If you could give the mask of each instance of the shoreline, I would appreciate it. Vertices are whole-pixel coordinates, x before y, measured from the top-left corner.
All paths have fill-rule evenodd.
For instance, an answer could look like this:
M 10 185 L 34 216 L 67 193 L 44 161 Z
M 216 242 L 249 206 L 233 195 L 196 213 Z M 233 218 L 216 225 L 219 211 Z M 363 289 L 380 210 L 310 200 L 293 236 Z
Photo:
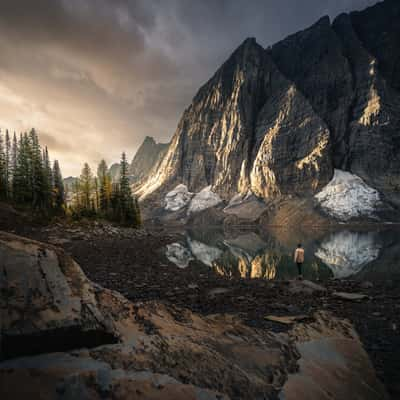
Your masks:
M 350 279 L 319 281 L 314 283 L 327 289 L 325 291 L 301 290 L 297 293 L 292 293 L 287 289 L 296 280 L 231 279 L 217 274 L 208 267 L 197 262 L 192 262 L 189 267 L 182 270 L 166 259 L 163 250 L 165 245 L 180 239 L 182 235 L 182 229 L 167 229 L 164 225 L 155 230 L 147 229 L 137 231 L 129 230 L 129 235 L 124 235 L 124 229 L 117 229 L 112 234 L 93 234 L 93 229 L 80 228 L 80 232 L 76 230 L 69 239 L 65 227 L 61 226 L 54 228 L 24 227 L 24 232 L 15 232 L 34 239 L 55 244 L 63 248 L 77 261 L 89 279 L 107 288 L 118 291 L 133 302 L 149 302 L 155 300 L 170 305 L 185 308 L 202 315 L 227 314 L 238 316 L 248 325 L 256 328 L 277 331 L 288 329 L 286 325 L 264 319 L 268 315 L 283 317 L 301 315 L 309 316 L 318 311 L 329 311 L 338 317 L 348 319 L 354 326 L 374 366 L 378 377 L 386 387 L 393 399 L 400 397 L 400 373 L 397 368 L 400 357 L 400 338 L 398 332 L 400 328 L 400 281 L 390 279 L 379 282 L 358 282 Z M 358 301 L 351 301 L 334 297 L 333 292 L 361 293 L 368 297 Z

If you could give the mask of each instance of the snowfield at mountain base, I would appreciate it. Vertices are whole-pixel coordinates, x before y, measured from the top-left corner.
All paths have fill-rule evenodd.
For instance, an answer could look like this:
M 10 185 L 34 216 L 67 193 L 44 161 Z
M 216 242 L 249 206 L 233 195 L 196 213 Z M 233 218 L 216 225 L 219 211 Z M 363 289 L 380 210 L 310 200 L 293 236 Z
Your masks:
M 333 178 L 315 197 L 319 202 L 322 208 L 330 215 L 340 220 L 345 222 L 353 218 L 362 217 L 369 217 L 376 218 L 375 213 L 377 207 L 381 202 L 379 193 L 374 189 L 369 186 L 358 176 L 345 171 L 335 169 Z

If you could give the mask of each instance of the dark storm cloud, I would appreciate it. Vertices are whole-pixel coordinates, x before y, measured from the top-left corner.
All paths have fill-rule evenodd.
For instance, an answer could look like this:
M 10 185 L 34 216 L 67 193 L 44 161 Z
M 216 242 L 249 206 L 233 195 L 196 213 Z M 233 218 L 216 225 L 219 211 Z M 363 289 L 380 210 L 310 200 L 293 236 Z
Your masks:
M 84 160 L 95 162 L 102 156 L 112 162 L 123 149 L 133 153 L 145 136 L 150 135 L 165 141 L 171 137 L 180 115 L 199 87 L 246 37 L 254 36 L 262 46 L 267 46 L 298 30 L 305 28 L 324 15 L 335 16 L 341 12 L 363 8 L 375 2 L 370 0 L 261 0 L 34 0 L 0 0 L 0 124 L 17 129 L 26 129 L 33 125 L 43 133 L 43 137 L 61 160 L 67 173 L 76 173 Z

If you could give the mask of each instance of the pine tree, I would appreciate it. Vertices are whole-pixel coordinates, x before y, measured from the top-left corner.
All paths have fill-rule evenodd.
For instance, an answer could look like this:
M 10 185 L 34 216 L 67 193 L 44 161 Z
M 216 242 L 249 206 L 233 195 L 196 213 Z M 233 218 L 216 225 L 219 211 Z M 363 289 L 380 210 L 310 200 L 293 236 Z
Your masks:
M 93 185 L 93 176 L 90 168 L 88 164 L 89 163 L 85 163 L 81 173 L 80 180 L 81 201 L 81 205 L 82 207 L 85 211 L 89 211 L 91 208 L 91 197 Z
M 14 191 L 14 200 L 17 204 L 32 205 L 33 199 L 33 176 L 32 155 L 32 151 L 29 139 L 27 133 L 25 133 L 20 135 L 18 147 L 16 167 L 14 175 L 13 185 Z
M 121 161 L 121 165 L 119 186 L 115 189 L 114 198 L 114 214 L 118 221 L 119 222 L 125 225 L 136 226 L 140 226 L 140 215 L 139 211 L 137 207 L 137 203 L 133 197 L 131 191 L 130 184 L 128 176 L 128 171 L 129 165 L 126 158 L 126 154 L 122 153 Z
M 58 160 L 54 160 L 53 167 L 53 179 L 54 181 L 53 185 L 54 201 L 54 206 L 55 210 L 59 213 L 63 211 L 65 202 L 65 193 L 63 181 L 61 171 L 59 165 Z
M 18 147 L 16 134 L 14 131 L 13 139 L 11 155 L 11 162 L 12 182 L 11 188 L 12 194 L 12 198 L 15 202 L 15 200 L 17 189 L 16 185 L 17 185 L 16 173 L 17 169 L 17 163 Z
M 99 187 L 98 178 L 96 177 L 94 177 L 94 182 L 93 180 L 94 188 L 94 202 L 96 212 L 98 209 L 99 211 Z
M 121 223 L 123 219 L 123 215 L 121 205 L 121 196 L 120 187 L 118 183 L 114 183 L 112 186 L 111 204 L 112 214 L 111 216 L 114 221 Z
M 111 194 L 111 190 L 109 190 L 111 185 L 111 179 L 109 179 L 109 176 L 107 164 L 105 160 L 101 160 L 97 168 L 97 177 L 99 181 L 99 206 L 101 213 L 106 214 L 109 210 L 110 206 Z
M 142 221 L 140 209 L 139 203 L 137 197 L 135 197 L 135 225 L 136 227 L 140 227 L 142 225 Z
M 32 209 L 39 209 L 43 210 L 48 208 L 47 199 L 48 201 L 48 193 L 46 172 L 45 159 L 45 154 L 43 151 L 43 156 L 36 131 L 32 129 L 29 134 L 29 152 L 31 160 L 31 176 L 30 176 L 32 195 Z
M 11 197 L 11 175 L 12 177 L 11 168 L 11 143 L 10 139 L 9 132 L 10 131 L 6 130 L 5 143 L 5 166 L 6 174 L 5 178 L 6 182 L 6 198 L 9 200 Z
M 81 201 L 81 186 L 80 181 L 78 178 L 73 184 L 73 189 L 72 187 L 73 195 L 73 200 L 74 198 L 73 204 L 75 212 L 79 214 L 81 210 L 82 206 Z
M 112 188 L 111 177 L 109 173 L 107 164 L 106 164 L 105 160 L 101 160 L 97 170 L 97 175 L 99 183 L 99 208 L 105 216 L 109 212 L 111 201 Z
M 7 189 L 6 170 L 6 157 L 4 144 L 3 135 L 0 130 L 0 199 L 5 200 L 7 196 Z
M 43 185 L 43 194 L 42 192 L 43 200 L 43 205 L 46 210 L 51 210 L 53 203 L 53 184 L 54 186 L 53 178 L 53 174 L 47 147 L 43 150 L 42 163 Z

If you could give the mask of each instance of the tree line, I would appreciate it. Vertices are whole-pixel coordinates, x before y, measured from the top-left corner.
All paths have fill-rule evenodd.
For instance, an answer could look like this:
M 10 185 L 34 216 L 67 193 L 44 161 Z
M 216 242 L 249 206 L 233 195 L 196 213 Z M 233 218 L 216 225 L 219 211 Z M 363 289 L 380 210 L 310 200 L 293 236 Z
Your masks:
M 119 181 L 115 183 L 112 182 L 106 162 L 102 160 L 98 167 L 96 176 L 94 176 L 88 164 L 84 164 L 80 177 L 75 182 L 71 193 L 66 193 L 59 163 L 56 159 L 51 166 L 48 149 L 41 146 L 35 128 L 28 133 L 22 133 L 17 137 L 15 132 L 12 137 L 7 129 L 4 135 L 0 130 L 0 200 L 21 208 L 28 208 L 45 216 L 70 216 L 74 218 L 104 218 L 122 225 L 137 227 L 141 225 L 141 219 L 138 201 L 132 194 L 128 174 L 129 165 L 124 152 L 121 158 L 121 172 Z
M 51 167 L 51 164 L 47 147 L 42 148 L 39 142 L 38 136 L 34 128 L 28 133 L 21 133 L 18 138 L 15 132 L 12 137 L 7 129 L 4 135 L 0 130 L 0 200 L 12 203 L 17 206 L 28 207 L 35 211 L 39 211 L 46 214 L 52 213 L 59 214 L 64 213 L 65 195 L 63 182 L 60 167 L 56 159 Z
M 76 218 L 86 217 L 93 218 L 101 217 L 122 225 L 137 227 L 141 226 L 141 218 L 139 205 L 137 199 L 132 194 L 128 174 L 129 165 L 126 158 L 126 154 L 122 152 L 121 161 L 121 169 L 119 181 L 113 184 L 107 164 L 104 159 L 99 163 L 96 177 L 87 162 L 82 169 L 80 177 L 73 184 L 69 208 L 69 212 Z

